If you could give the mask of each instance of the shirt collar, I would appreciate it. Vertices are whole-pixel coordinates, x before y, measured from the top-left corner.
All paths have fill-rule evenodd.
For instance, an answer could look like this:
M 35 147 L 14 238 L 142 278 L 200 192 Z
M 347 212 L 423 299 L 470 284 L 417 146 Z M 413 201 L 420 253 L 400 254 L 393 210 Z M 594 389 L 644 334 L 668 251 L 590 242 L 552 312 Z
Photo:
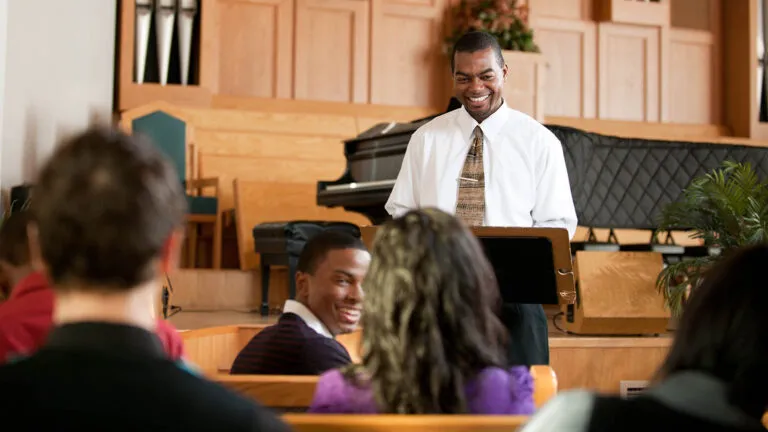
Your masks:
M 319 334 L 332 339 L 334 338 L 332 334 L 328 329 L 316 316 L 312 311 L 303 304 L 294 300 L 286 300 L 283 309 L 283 313 L 292 313 L 300 317 L 307 325 L 309 327 Z
M 49 334 L 43 349 L 71 349 L 103 352 L 111 354 L 140 356 L 144 357 L 167 358 L 161 342 L 157 335 L 142 328 L 125 324 L 98 322 L 77 322 L 54 327 Z
M 509 117 L 509 109 L 505 100 L 502 99 L 502 104 L 499 109 L 481 123 L 479 124 L 484 136 L 488 138 L 491 143 L 495 137 L 499 134 Z M 470 143 L 475 129 L 478 123 L 468 112 L 464 106 L 461 107 L 457 120 L 463 136 Z
M 31 272 L 16 285 L 12 289 L 8 300 L 16 299 L 27 295 L 34 292 L 44 290 L 49 288 L 48 280 L 44 274 L 39 272 Z

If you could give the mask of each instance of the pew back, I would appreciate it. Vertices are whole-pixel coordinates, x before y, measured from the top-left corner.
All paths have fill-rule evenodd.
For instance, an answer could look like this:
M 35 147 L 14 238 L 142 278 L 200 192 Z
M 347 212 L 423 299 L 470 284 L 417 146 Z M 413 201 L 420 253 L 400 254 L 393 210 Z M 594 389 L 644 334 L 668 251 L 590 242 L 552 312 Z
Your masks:
M 318 380 L 317 376 L 250 375 L 232 375 L 221 373 L 214 376 L 216 381 L 244 395 L 253 399 L 266 406 L 275 408 L 288 409 L 306 408 L 310 405 L 313 397 Z M 541 406 L 557 394 L 557 377 L 554 371 L 550 366 L 537 365 L 530 368 L 534 381 L 534 401 L 537 408 Z
M 405 432 L 439 431 L 444 432 L 510 432 L 518 429 L 528 420 L 528 416 L 486 416 L 464 415 L 334 415 L 286 414 L 282 417 L 296 432 L 388 432 L 392 431 Z
M 220 371 L 228 371 L 231 367 L 232 363 L 239 352 L 257 332 L 262 329 L 264 325 L 230 325 L 188 330 L 180 330 L 179 332 L 184 344 L 187 359 L 194 364 L 205 374 L 214 374 Z
M 184 343 L 187 360 L 196 365 L 203 373 L 214 376 L 220 373 L 228 373 L 235 358 L 240 351 L 257 333 L 270 324 L 243 324 L 211 327 L 191 330 L 179 330 L 180 335 Z M 337 340 L 347 349 L 353 362 L 360 362 L 359 348 L 361 332 L 359 330 L 346 334 L 337 336 Z

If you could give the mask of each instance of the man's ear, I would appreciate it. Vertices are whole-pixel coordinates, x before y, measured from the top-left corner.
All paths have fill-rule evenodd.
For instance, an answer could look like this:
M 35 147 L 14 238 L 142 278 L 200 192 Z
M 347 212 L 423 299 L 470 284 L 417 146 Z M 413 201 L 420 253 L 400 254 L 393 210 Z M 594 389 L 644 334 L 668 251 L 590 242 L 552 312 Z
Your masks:
M 506 81 L 506 80 L 508 76 L 509 68 L 508 70 L 508 65 L 505 63 L 502 69 L 503 80 Z
M 296 300 L 306 300 L 309 296 L 309 274 L 301 271 L 297 271 L 295 276 L 296 280 Z
M 160 271 L 167 274 L 173 272 L 178 268 L 179 264 L 180 255 L 184 237 L 184 232 L 180 229 L 173 231 L 169 237 L 166 240 L 161 251 L 160 262 Z
M 29 255 L 30 266 L 36 271 L 41 272 L 46 272 L 46 267 L 42 254 L 39 239 L 39 233 L 37 225 L 33 222 L 30 222 L 27 226 L 27 236 Z

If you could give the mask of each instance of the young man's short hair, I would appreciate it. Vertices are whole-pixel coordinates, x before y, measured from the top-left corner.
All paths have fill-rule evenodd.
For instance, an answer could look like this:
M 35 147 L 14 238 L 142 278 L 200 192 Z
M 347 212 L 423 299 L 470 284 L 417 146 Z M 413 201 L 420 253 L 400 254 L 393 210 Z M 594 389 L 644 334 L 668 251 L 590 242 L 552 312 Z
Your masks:
M 317 268 L 329 251 L 333 250 L 348 249 L 356 249 L 366 251 L 368 250 L 360 239 L 344 232 L 333 230 L 326 230 L 312 237 L 304 246 L 298 260 L 297 267 L 297 271 L 310 274 L 314 274 Z
M 147 139 L 127 135 L 117 130 L 99 128 L 86 131 L 61 145 L 42 169 L 35 190 L 35 198 L 31 207 L 38 227 L 41 253 L 48 267 L 50 278 L 57 289 L 62 285 L 72 285 L 82 289 L 92 286 L 115 291 L 127 290 L 148 281 L 156 276 L 151 264 L 158 257 L 171 233 L 182 226 L 186 210 L 185 196 L 173 167 L 160 151 Z

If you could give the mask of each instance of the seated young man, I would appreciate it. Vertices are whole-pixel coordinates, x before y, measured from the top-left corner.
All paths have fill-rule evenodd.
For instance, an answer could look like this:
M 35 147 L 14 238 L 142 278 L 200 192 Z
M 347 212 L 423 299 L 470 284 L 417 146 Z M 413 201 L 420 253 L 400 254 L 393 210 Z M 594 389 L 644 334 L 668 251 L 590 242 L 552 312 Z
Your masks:
M 6 302 L 0 304 L 0 365 L 19 357 L 28 355 L 35 351 L 44 343 L 52 324 L 54 301 L 54 294 L 44 274 L 36 269 L 42 266 L 38 263 L 32 263 L 27 232 L 32 219 L 30 211 L 21 211 L 12 214 L 5 220 L 0 228 L 0 268 L 10 287 L 10 296 Z M 157 333 L 169 358 L 176 360 L 182 359 L 184 353 L 183 342 L 175 328 L 165 320 L 159 319 L 157 323 Z
M 110 130 L 91 130 L 58 147 L 41 172 L 34 191 L 32 226 L 29 233 L 31 246 L 38 245 L 55 297 L 53 325 L 44 345 L 32 355 L 0 367 L 0 405 L 4 424 L 23 425 L 25 430 L 131 430 L 201 431 L 206 430 L 289 430 L 275 415 L 251 400 L 188 371 L 169 359 L 155 333 L 157 322 L 152 305 L 160 292 L 159 276 L 177 267 L 185 222 L 186 197 L 172 165 L 151 142 Z
M 351 235 L 329 230 L 316 235 L 304 246 L 297 265 L 296 284 L 296 300 L 287 300 L 278 323 L 262 330 L 243 348 L 236 358 L 231 369 L 231 374 L 312 375 L 317 375 L 328 370 L 352 363 L 349 353 L 334 337 L 340 334 L 354 331 L 361 317 L 363 293 L 361 284 L 370 263 L 370 255 L 361 241 Z

